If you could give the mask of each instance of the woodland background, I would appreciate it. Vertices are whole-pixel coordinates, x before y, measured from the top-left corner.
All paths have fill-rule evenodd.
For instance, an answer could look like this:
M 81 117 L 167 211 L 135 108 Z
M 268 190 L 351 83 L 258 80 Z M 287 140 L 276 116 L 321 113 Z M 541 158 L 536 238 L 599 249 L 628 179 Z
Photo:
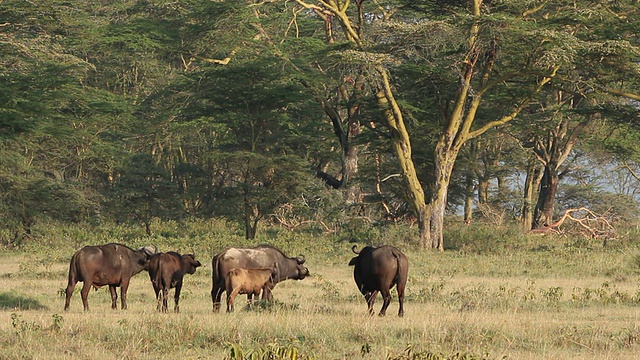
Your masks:
M 557 219 L 569 220 L 590 237 L 619 237 L 618 227 L 637 225 L 640 175 L 640 7 L 638 1 L 427 0 L 225 1 L 109 1 L 0 1 L 0 239 L 4 247 L 18 247 L 37 240 L 33 226 L 47 224 L 136 224 L 152 236 L 155 222 L 221 218 L 239 224 L 246 239 L 254 239 L 263 226 L 367 238 L 373 229 L 406 224 L 413 229 L 406 238 L 424 248 L 447 249 L 445 216 L 455 223 L 517 224 L 521 231 L 558 232 Z

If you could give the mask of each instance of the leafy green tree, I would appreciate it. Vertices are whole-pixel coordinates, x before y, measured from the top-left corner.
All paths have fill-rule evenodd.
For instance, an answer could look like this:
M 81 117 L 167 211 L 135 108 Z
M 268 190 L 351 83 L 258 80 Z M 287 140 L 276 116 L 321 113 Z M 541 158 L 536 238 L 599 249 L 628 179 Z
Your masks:
M 107 95 L 84 85 L 87 73 L 92 71 L 92 66 L 81 58 L 73 55 L 65 41 L 73 37 L 70 24 L 60 20 L 73 18 L 56 4 L 38 4 L 30 2 L 7 1 L 0 4 L 3 20 L 0 47 L 1 75 L 6 81 L 0 106 L 0 147 L 3 171 L 0 175 L 3 193 L 1 209 L 5 224 L 16 228 L 28 235 L 37 219 L 45 217 L 66 221 L 79 221 L 96 214 L 99 207 L 99 197 L 96 190 L 83 182 L 100 177 L 105 171 L 95 172 L 101 162 L 95 151 L 105 144 L 104 135 L 109 133 L 108 126 L 102 123 L 94 127 L 97 113 L 104 112 Z
M 617 111 L 607 104 L 616 104 L 613 108 L 624 107 L 629 98 L 635 97 L 629 90 L 633 89 L 638 80 L 637 76 L 633 76 L 635 60 L 640 52 L 637 42 L 630 27 L 638 24 L 635 20 L 627 17 L 639 11 L 631 2 L 621 2 L 614 4 L 599 3 L 589 9 L 570 4 L 544 4 L 530 16 L 542 15 L 544 20 L 553 20 L 552 26 L 562 25 L 563 31 L 555 31 L 555 37 L 550 40 L 561 45 L 562 52 L 555 53 L 563 65 L 562 76 L 555 79 L 551 86 L 552 90 L 539 97 L 523 118 L 532 132 L 533 151 L 543 167 L 532 227 L 536 228 L 552 222 L 554 213 L 554 204 L 560 178 L 567 173 L 567 166 L 562 170 L 563 164 L 570 156 L 574 147 L 581 137 L 594 122 L 617 117 Z M 555 13 L 551 19 L 547 15 L 551 12 Z
M 604 49 L 626 49 L 631 56 L 623 58 L 622 67 L 633 70 L 634 47 L 629 41 L 610 38 L 616 34 L 605 30 L 618 27 L 626 29 L 635 21 L 631 16 L 635 10 L 631 2 L 617 4 L 615 8 L 602 4 L 594 7 L 590 4 L 506 1 L 491 3 L 478 0 L 445 4 L 434 1 L 416 2 L 391 1 L 372 3 L 354 1 L 308 2 L 297 0 L 298 5 L 313 12 L 327 26 L 336 26 L 349 46 L 338 52 L 343 63 L 366 64 L 360 73 L 366 74 L 381 111 L 406 182 L 410 201 L 417 216 L 424 246 L 443 249 L 443 223 L 454 166 L 460 151 L 467 142 L 482 135 L 489 130 L 510 122 L 536 102 L 539 95 L 552 84 L 570 80 L 580 55 L 585 56 L 597 53 Z M 428 187 L 430 198 L 426 199 L 414 165 L 405 117 L 406 112 L 397 100 L 398 93 L 408 100 L 426 96 L 429 101 L 422 101 L 425 120 L 439 123 L 439 134 L 434 150 L 433 182 Z M 588 80 L 598 92 L 614 92 L 608 78 L 600 76 L 607 66 L 592 64 Z M 402 84 L 392 76 L 410 67 L 413 73 L 413 82 L 405 81 L 407 88 L 393 87 Z M 593 20 L 586 15 L 594 11 L 607 20 L 606 26 L 591 32 Z M 581 49 L 594 50 L 581 53 Z
M 266 55 L 270 48 L 262 49 L 258 46 L 238 53 L 229 64 L 202 65 L 202 70 L 187 74 L 194 86 L 188 91 L 193 94 L 175 122 L 183 124 L 206 123 L 213 131 L 209 158 L 215 166 L 214 186 L 211 190 L 214 201 L 209 208 L 212 215 L 225 215 L 239 220 L 245 227 L 247 238 L 252 239 L 256 236 L 258 223 L 271 214 L 281 205 L 290 202 L 308 189 L 316 186 L 309 171 L 309 162 L 299 155 L 306 153 L 309 143 L 308 136 L 298 124 L 304 124 L 296 116 L 304 116 L 306 98 L 301 96 L 303 88 L 274 58 Z
M 162 220 L 173 219 L 180 219 L 183 215 L 181 205 L 176 187 L 171 181 L 165 169 L 157 163 L 150 154 L 132 154 L 129 159 L 116 169 L 114 183 L 110 194 L 111 208 L 116 209 L 116 219 L 126 222 L 136 222 L 144 224 L 146 235 L 152 235 L 151 223 L 154 218 L 158 218 Z
M 461 148 L 468 140 L 481 135 L 489 129 L 512 120 L 531 100 L 534 94 L 550 81 L 558 67 L 547 64 L 534 64 L 527 66 L 522 61 L 509 63 L 509 67 L 518 67 L 517 71 L 506 70 L 497 79 L 493 79 L 496 62 L 498 30 L 508 22 L 496 20 L 482 10 L 490 10 L 480 1 L 473 1 L 469 5 L 455 4 L 456 11 L 465 16 L 458 16 L 432 11 L 434 3 L 423 7 L 401 7 L 399 2 L 388 2 L 380 7 L 362 2 L 322 2 L 317 5 L 301 1 L 296 2 L 304 7 L 328 16 L 339 25 L 346 39 L 353 47 L 342 52 L 343 58 L 353 63 L 365 63 L 369 80 L 387 129 L 406 182 L 410 201 L 417 216 L 424 246 L 443 249 L 442 227 L 453 166 Z M 418 73 L 417 79 L 432 83 L 457 84 L 441 90 L 440 106 L 444 115 L 444 129 L 435 148 L 434 183 L 430 189 L 431 199 L 428 205 L 413 161 L 410 142 L 403 111 L 396 98 L 390 70 L 400 66 L 413 66 Z M 516 106 L 503 108 L 500 116 L 472 129 L 485 93 L 503 89 L 503 84 L 510 80 L 532 85 L 519 87 L 519 94 L 512 94 L 509 101 Z M 424 34 L 437 39 L 436 43 L 424 44 Z M 433 62 L 426 64 L 414 61 L 424 58 L 428 53 Z M 365 14 L 381 14 L 370 18 L 384 20 L 367 22 Z M 364 30 L 375 29 L 370 35 Z

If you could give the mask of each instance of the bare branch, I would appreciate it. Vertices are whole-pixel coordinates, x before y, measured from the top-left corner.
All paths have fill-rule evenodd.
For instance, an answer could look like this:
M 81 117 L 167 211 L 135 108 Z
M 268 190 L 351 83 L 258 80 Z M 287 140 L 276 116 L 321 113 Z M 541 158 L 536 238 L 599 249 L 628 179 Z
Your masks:
M 630 166 L 626 161 L 623 163 L 623 167 L 627 169 L 630 173 L 636 180 L 640 181 L 640 174 L 636 173 Z
M 230 52 L 228 56 L 223 59 L 215 59 L 205 58 L 198 56 L 196 56 L 196 58 L 202 61 L 208 62 L 209 63 L 222 65 L 226 65 L 230 62 L 232 58 L 237 52 L 238 48 L 235 48 Z
M 539 5 L 533 8 L 527 10 L 522 13 L 522 17 L 526 17 L 535 13 L 539 11 L 545 7 L 549 2 L 549 0 L 545 1 Z
M 615 95 L 627 98 L 634 100 L 640 101 L 640 94 L 638 94 L 630 93 L 613 89 L 605 89 L 606 92 Z
M 578 226 L 578 232 L 583 235 L 592 238 L 603 239 L 604 246 L 608 240 L 619 238 L 616 228 L 611 224 L 611 220 L 604 215 L 596 213 L 582 206 L 581 208 L 567 209 L 561 217 L 555 222 L 547 226 L 531 230 L 529 233 L 545 235 L 549 233 L 560 233 L 559 227 L 568 219 Z

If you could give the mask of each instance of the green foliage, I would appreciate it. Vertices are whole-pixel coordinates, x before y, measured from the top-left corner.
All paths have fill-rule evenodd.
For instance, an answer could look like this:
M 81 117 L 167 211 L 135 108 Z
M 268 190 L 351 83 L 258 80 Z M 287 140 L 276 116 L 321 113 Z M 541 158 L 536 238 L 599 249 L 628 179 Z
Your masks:
M 16 313 L 11 314 L 12 325 L 17 336 L 27 336 L 34 333 L 38 333 L 46 330 L 50 331 L 54 333 L 59 333 L 62 328 L 64 323 L 64 319 L 61 315 L 57 314 L 52 314 L 52 323 L 47 329 L 42 325 L 35 322 L 30 322 L 23 320 L 21 315 Z
M 401 353 L 388 353 L 385 359 L 388 360 L 482 360 L 492 358 L 487 355 L 482 356 L 470 354 L 463 352 L 458 352 L 448 355 L 442 353 L 425 350 L 424 351 L 416 350 L 413 345 L 408 345 Z
M 281 345 L 278 343 L 270 343 L 261 347 L 245 350 L 239 344 L 231 343 L 226 344 L 227 351 L 226 360 L 294 360 L 315 359 L 312 355 L 301 354 L 299 349 L 293 344 Z
M 147 154 L 133 154 L 124 164 L 122 168 L 118 169 L 117 180 L 112 190 L 111 200 L 116 204 L 112 207 L 122 212 L 115 217 L 121 221 L 141 222 L 149 226 L 153 218 L 166 219 L 175 219 L 181 217 L 179 198 L 175 187 L 165 169 L 160 166 Z
M 447 242 L 451 248 L 465 252 L 476 253 L 489 253 L 497 251 L 500 252 L 506 249 L 513 249 L 528 244 L 531 239 L 526 237 L 521 230 L 513 226 L 498 226 L 488 223 L 477 222 L 472 226 L 451 226 L 446 234 Z
M 0 243 L 8 247 L 44 247 L 49 240 L 71 248 L 86 242 L 97 242 L 82 225 L 106 226 L 110 221 L 146 224 L 152 240 L 174 246 L 189 242 L 204 250 L 239 241 L 238 234 L 259 239 L 258 224 L 264 226 L 265 238 L 280 232 L 273 224 L 305 236 L 330 234 L 364 243 L 387 242 L 417 246 L 415 229 L 402 221 L 412 220 L 407 191 L 396 158 L 389 146 L 389 134 L 373 95 L 378 86 L 372 59 L 391 68 L 391 80 L 414 143 L 413 159 L 423 185 L 433 182 L 433 147 L 459 88 L 462 56 L 470 52 L 464 36 L 473 22 L 480 24 L 479 64 L 487 64 L 490 46 L 496 45 L 496 70 L 502 77 L 486 92 L 478 114 L 478 127 L 510 112 L 552 66 L 563 65 L 553 85 L 564 92 L 594 98 L 562 112 L 577 119 L 594 114 L 615 121 L 619 128 L 588 129 L 607 151 L 614 151 L 620 163 L 637 161 L 637 108 L 634 102 L 609 96 L 606 90 L 636 91 L 638 5 L 627 0 L 604 5 L 563 2 L 507 1 L 485 3 L 480 20 L 468 15 L 468 1 L 389 1 L 382 6 L 362 1 L 367 16 L 360 29 L 366 42 L 358 50 L 338 31 L 334 31 L 335 42 L 329 43 L 319 18 L 287 1 L 252 4 L 230 1 L 120 1 L 98 6 L 87 0 L 30 2 L 10 0 L 0 3 L 3 24 L 0 48 L 0 198 Z M 350 134 L 349 142 L 359 148 L 359 172 L 352 181 L 363 191 L 363 202 L 346 204 L 342 192 L 326 188 L 312 177 L 319 164 L 341 164 L 342 147 L 317 97 L 326 99 L 339 113 L 343 128 L 355 114 L 362 134 Z M 563 189 L 560 208 L 588 204 L 603 210 L 611 202 L 617 217 L 626 221 L 637 215 L 635 199 L 586 188 Z M 514 245 L 510 238 L 530 242 L 514 230 L 483 230 L 475 235 L 454 228 L 449 234 L 450 248 L 480 253 Z M 564 109 L 555 105 L 545 112 L 536 111 L 552 94 L 543 94 L 523 119 L 526 131 L 550 123 L 549 117 Z M 203 222 L 233 221 L 234 231 L 215 239 L 178 222 L 186 219 Z M 476 159 L 457 166 L 449 198 L 452 208 L 464 198 L 463 176 Z M 146 232 L 114 225 L 107 237 L 131 243 L 145 242 Z M 37 232 L 51 222 L 63 222 L 77 233 L 50 240 Z M 511 216 L 519 203 L 517 193 L 501 192 L 492 203 Z M 522 170 L 521 159 L 499 154 L 504 168 L 514 170 L 508 180 L 516 180 Z M 285 235 L 284 245 L 297 241 L 294 235 Z M 357 114 L 346 113 L 355 102 L 359 104 Z M 355 17 L 357 6 L 349 6 L 347 15 Z M 397 220 L 397 228 L 389 229 L 387 220 Z M 477 236 L 484 241 L 457 240 Z M 349 88 L 358 78 L 358 88 Z M 196 237 L 181 234 L 196 231 Z M 638 189 L 637 181 L 627 188 Z

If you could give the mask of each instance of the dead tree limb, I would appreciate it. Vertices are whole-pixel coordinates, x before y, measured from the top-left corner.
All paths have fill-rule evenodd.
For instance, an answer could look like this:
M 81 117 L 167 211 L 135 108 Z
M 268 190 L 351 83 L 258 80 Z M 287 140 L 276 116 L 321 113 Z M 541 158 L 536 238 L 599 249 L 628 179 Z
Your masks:
M 549 225 L 531 230 L 529 233 L 545 235 L 551 233 L 576 232 L 584 236 L 596 239 L 602 239 L 604 246 L 610 240 L 618 238 L 618 234 L 615 228 L 612 224 L 612 220 L 605 214 L 598 214 L 582 206 L 581 208 L 567 209 L 557 221 Z M 569 219 L 573 227 L 569 226 L 565 229 L 559 229 Z

